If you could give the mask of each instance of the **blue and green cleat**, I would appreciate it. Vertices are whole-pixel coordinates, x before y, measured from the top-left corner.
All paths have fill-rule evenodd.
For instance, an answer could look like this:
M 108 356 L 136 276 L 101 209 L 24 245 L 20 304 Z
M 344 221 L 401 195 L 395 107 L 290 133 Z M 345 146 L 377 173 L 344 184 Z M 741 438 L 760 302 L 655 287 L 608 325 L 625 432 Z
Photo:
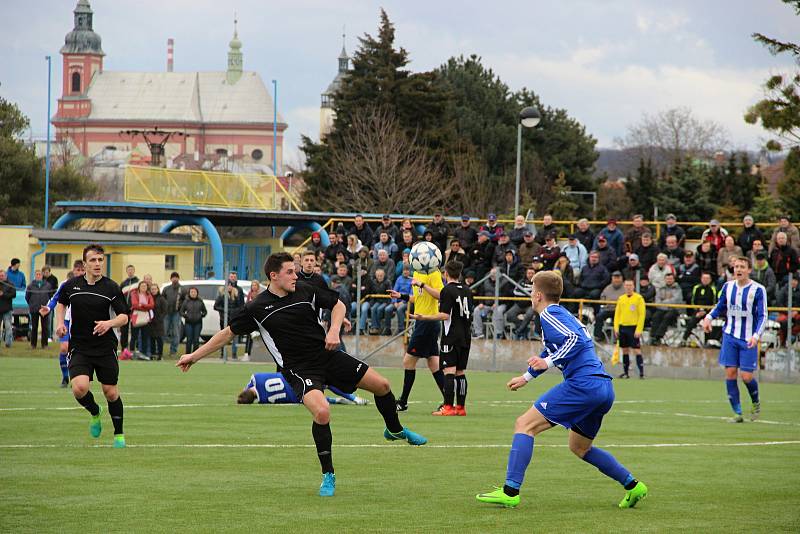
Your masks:
M 335 488 L 335 474 L 327 472 L 328 473 L 323 473 L 323 477 L 322 482 L 320 486 L 319 492 L 319 496 L 324 497 L 330 497 L 334 496 Z
M 645 498 L 648 493 L 648 489 L 646 485 L 639 480 L 636 485 L 632 489 L 627 491 L 625 496 L 619 504 L 619 508 L 631 508 L 635 507 L 637 503 Z
M 520 502 L 520 495 L 510 496 L 505 493 L 502 488 L 496 487 L 493 491 L 476 495 L 477 501 L 493 504 L 498 504 L 508 508 L 516 507 Z
M 114 436 L 113 448 L 125 448 L 126 446 L 125 438 L 123 434 L 118 434 Z
M 406 440 L 409 444 L 417 446 L 424 445 L 428 441 L 425 437 L 410 430 L 410 429 L 405 428 L 398 433 L 392 433 L 386 428 L 384 432 L 384 438 L 389 441 L 402 440 Z
M 94 438 L 98 438 L 101 434 L 102 430 L 102 426 L 101 419 L 102 410 L 95 416 L 91 416 L 89 429 L 90 431 L 90 435 Z

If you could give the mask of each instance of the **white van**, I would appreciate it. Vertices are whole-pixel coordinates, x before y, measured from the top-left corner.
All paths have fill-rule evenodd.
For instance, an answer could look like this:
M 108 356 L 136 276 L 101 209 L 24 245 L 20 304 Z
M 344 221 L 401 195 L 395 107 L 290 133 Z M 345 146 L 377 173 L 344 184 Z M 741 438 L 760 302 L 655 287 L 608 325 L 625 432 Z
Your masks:
M 205 342 L 215 334 L 220 331 L 220 321 L 219 314 L 214 308 L 215 301 L 225 283 L 224 280 L 213 279 L 211 280 L 201 280 L 181 281 L 181 286 L 186 289 L 192 287 L 196 287 L 199 293 L 199 297 L 203 300 L 207 311 L 207 314 L 203 321 L 201 332 L 201 337 Z M 238 280 L 237 285 L 239 289 L 246 299 L 247 295 L 250 291 L 251 281 L 247 280 Z M 168 282 L 161 285 L 161 290 L 170 285 Z M 262 289 L 267 289 L 262 283 Z

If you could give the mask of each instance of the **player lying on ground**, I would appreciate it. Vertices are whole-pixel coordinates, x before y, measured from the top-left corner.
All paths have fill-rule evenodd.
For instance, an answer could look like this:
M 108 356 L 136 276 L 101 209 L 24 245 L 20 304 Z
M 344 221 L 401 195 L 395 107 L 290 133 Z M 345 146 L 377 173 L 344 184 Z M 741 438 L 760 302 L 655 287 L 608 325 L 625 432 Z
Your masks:
M 612 381 L 595 353 L 592 338 L 584 326 L 567 310 L 558 304 L 563 290 L 563 282 L 560 274 L 554 271 L 542 271 L 534 276 L 531 298 L 533 308 L 541 318 L 543 351 L 541 357 L 533 356 L 528 361 L 530 366 L 524 374 L 510 380 L 507 385 L 512 390 L 518 390 L 534 378 L 554 366 L 562 371 L 565 380 L 540 397 L 533 406 L 516 420 L 504 487 L 476 496 L 479 501 L 513 507 L 520 503 L 519 491 L 533 454 L 534 437 L 558 424 L 569 429 L 569 448 L 576 455 L 622 485 L 628 491 L 618 507 L 630 508 L 647 495 L 647 487 L 638 480 L 608 452 L 593 446 L 592 442 L 599 431 L 603 417 L 611 408 L 614 401 Z
M 176 366 L 187 372 L 193 364 L 217 350 L 230 341 L 234 335 L 249 335 L 255 328 L 260 332 L 262 340 L 294 392 L 313 417 L 312 432 L 323 474 L 319 496 L 333 496 L 335 489 L 335 478 L 331 454 L 332 436 L 330 426 L 330 408 L 322 392 L 326 384 L 351 393 L 358 388 L 374 393 L 375 404 L 385 423 L 384 437 L 388 440 L 404 440 L 413 445 L 423 445 L 427 439 L 402 426 L 396 410 L 395 399 L 388 381 L 365 363 L 338 349 L 340 342 L 339 334 L 345 314 L 345 306 L 334 291 L 298 282 L 293 257 L 285 252 L 270 255 L 265 265 L 265 273 L 270 282 L 269 287 L 237 312 L 231 319 L 228 326 L 194 352 L 181 357 Z M 331 310 L 331 323 L 327 334 L 319 318 L 319 309 Z
M 260 404 L 299 404 L 300 402 L 288 382 L 281 373 L 257 373 L 252 375 L 245 388 L 237 397 L 237 404 L 251 404 L 257 401 Z M 326 387 L 339 397 L 325 397 L 329 404 L 346 404 L 367 405 L 369 401 L 353 394 L 348 394 L 332 386 Z

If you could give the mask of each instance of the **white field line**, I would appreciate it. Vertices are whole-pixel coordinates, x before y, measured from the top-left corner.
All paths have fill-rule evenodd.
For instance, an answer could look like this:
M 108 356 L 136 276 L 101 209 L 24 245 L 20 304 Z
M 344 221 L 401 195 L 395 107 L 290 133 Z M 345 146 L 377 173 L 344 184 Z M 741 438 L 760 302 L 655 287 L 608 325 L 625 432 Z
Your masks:
M 314 444 L 262 444 L 210 443 L 208 444 L 128 444 L 126 448 L 171 448 L 222 449 L 304 449 L 315 448 Z M 656 448 L 719 447 L 744 447 L 790 445 L 800 445 L 800 440 L 781 441 L 746 442 L 730 443 L 662 443 L 640 444 L 603 444 L 603 448 Z M 36 444 L 0 444 L 0 449 L 41 449 L 68 448 L 72 449 L 95 448 L 109 448 L 113 445 Z M 449 449 L 493 449 L 497 448 L 508 449 L 509 443 L 502 444 L 426 444 L 422 448 Z M 389 444 L 336 444 L 337 448 L 361 449 L 380 448 L 388 448 L 398 446 Z M 537 444 L 536 447 L 555 448 L 568 448 L 567 444 Z
M 683 417 L 727 421 L 731 417 L 719 416 L 700 415 L 694 414 L 660 412 L 646 411 L 620 410 L 612 410 L 616 413 L 621 413 L 643 415 L 655 415 L 675 417 Z M 775 425 L 800 426 L 800 423 L 786 422 L 759 419 L 755 421 L 755 423 Z
M 190 403 L 183 403 L 181 404 L 164 404 L 142 405 L 125 405 L 124 409 L 148 409 L 152 408 L 156 409 L 163 408 L 178 408 L 189 407 L 230 406 L 230 403 L 222 404 Z M 0 412 L 36 411 L 60 411 L 83 410 L 85 409 L 81 406 L 71 406 L 67 407 L 22 407 L 0 408 Z

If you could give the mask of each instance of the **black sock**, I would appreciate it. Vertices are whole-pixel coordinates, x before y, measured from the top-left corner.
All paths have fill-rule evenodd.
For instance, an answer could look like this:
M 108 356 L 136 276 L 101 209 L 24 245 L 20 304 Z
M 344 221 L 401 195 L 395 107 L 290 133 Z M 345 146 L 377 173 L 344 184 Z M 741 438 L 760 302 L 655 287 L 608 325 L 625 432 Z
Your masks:
M 623 364 L 624 374 L 628 374 L 629 373 L 630 361 L 629 355 L 626 353 L 627 354 L 623 354 Z
M 312 434 L 316 447 L 318 456 L 323 473 L 334 473 L 332 458 L 332 435 L 329 423 L 323 425 L 313 422 L 312 425 Z
M 463 407 L 465 404 L 467 393 L 467 380 L 465 375 L 456 375 L 456 397 L 457 401 L 456 404 Z
M 94 399 L 91 391 L 88 391 L 86 395 L 80 399 L 76 399 L 78 403 L 88 410 L 92 416 L 98 416 L 100 409 Z
M 441 393 L 442 391 L 443 394 L 444 388 L 444 374 L 442 370 L 440 369 L 435 372 L 431 373 Z
M 404 373 L 403 391 L 399 400 L 405 404 L 408 400 L 409 396 L 415 380 L 416 373 L 415 369 L 406 369 Z
M 636 363 L 641 377 L 644 375 L 643 358 L 642 354 L 637 354 L 636 357 Z
M 630 490 L 634 488 L 638 483 L 638 480 L 634 479 L 632 481 L 625 485 L 624 484 L 624 489 L 626 490 Z
M 114 401 L 108 401 L 108 406 L 109 414 L 111 417 L 114 428 L 114 435 L 123 434 L 123 404 L 120 396 Z
M 392 392 L 390 390 L 386 395 L 382 396 L 374 395 L 375 405 L 385 422 L 386 428 L 391 432 L 395 434 L 401 432 L 403 428 L 399 421 L 399 417 L 397 411 L 395 398 Z
M 519 493 L 519 489 L 517 488 L 513 488 L 507 485 L 504 485 L 503 490 L 504 493 L 509 496 L 513 497 L 518 495 Z
M 446 374 L 444 377 L 444 384 L 443 399 L 445 405 L 453 405 L 454 403 L 456 384 L 456 378 L 455 374 Z

